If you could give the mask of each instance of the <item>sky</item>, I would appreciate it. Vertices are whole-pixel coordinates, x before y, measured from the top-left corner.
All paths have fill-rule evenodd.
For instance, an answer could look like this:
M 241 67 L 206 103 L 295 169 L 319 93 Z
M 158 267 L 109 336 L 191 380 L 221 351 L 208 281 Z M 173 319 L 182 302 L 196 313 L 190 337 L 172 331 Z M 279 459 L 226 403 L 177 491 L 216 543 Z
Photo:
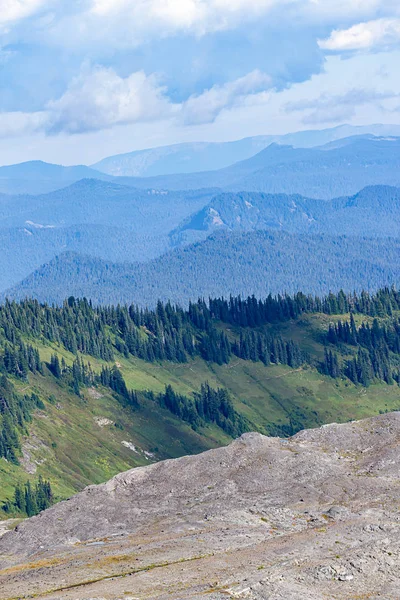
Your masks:
M 37 159 L 64 164 L 91 164 L 106 156 L 139 149 L 190 141 L 227 141 L 260 134 L 280 134 L 307 129 L 321 129 L 347 123 L 358 125 L 374 123 L 400 124 L 400 1 L 394 0 L 0 0 L 0 165 Z

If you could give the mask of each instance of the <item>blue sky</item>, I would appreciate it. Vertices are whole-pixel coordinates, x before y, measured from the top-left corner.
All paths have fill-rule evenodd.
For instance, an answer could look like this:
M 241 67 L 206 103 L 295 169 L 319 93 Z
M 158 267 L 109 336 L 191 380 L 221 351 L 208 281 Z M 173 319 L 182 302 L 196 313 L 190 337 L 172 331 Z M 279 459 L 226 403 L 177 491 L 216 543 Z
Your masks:
M 66 164 L 91 163 L 109 154 L 183 141 L 230 140 L 252 135 L 284 133 L 302 129 L 331 127 L 339 124 L 400 123 L 400 3 L 396 0 L 71 0 L 0 0 L 0 165 L 37 158 Z

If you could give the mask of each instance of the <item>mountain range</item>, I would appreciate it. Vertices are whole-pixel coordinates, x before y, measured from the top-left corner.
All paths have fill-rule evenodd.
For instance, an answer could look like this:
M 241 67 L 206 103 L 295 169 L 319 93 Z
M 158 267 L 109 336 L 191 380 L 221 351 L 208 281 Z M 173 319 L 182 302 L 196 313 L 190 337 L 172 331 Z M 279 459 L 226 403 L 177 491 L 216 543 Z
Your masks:
M 145 177 L 112 176 L 87 167 L 64 167 L 36 161 L 0 168 L 0 193 L 15 194 L 41 194 L 57 190 L 85 178 L 107 181 L 120 185 L 149 190 L 173 190 L 177 191 L 210 188 L 228 191 L 256 191 L 268 193 L 296 193 L 311 197 L 328 199 L 343 195 L 352 195 L 368 185 L 400 185 L 399 167 L 400 153 L 400 138 L 365 135 L 345 138 L 314 148 L 295 148 L 274 143 L 249 158 L 216 170 Z
M 314 198 L 330 199 L 338 196 L 355 194 L 364 187 L 378 184 L 400 186 L 400 138 L 360 137 L 341 139 L 333 145 L 324 146 L 316 148 L 296 148 L 272 144 L 255 156 L 220 170 L 200 173 L 183 174 L 134 179 L 135 186 L 143 188 L 179 190 L 197 189 L 205 187 L 218 188 L 231 191 L 246 191 L 272 193 L 300 194 Z M 123 182 L 130 178 L 121 178 Z
M 144 261 L 158 256 L 172 247 L 168 233 L 179 225 L 183 219 L 202 207 L 213 197 L 213 191 L 167 192 L 139 190 L 109 182 L 83 179 L 66 188 L 38 196 L 23 195 L 17 196 L 3 195 L 0 199 L 0 248 L 3 258 L 0 268 L 0 290 L 4 290 L 25 277 L 32 271 L 62 252 L 69 251 L 79 252 L 112 261 Z
M 221 169 L 235 163 L 249 158 L 273 143 L 305 148 L 319 146 L 345 138 L 358 135 L 391 136 L 400 136 L 400 125 L 376 125 L 358 126 L 342 125 L 334 128 L 322 130 L 311 130 L 281 135 L 262 135 L 231 142 L 215 143 L 208 142 L 198 143 L 185 143 L 131 152 L 108 157 L 92 165 L 93 169 L 114 176 L 147 177 L 180 173 L 190 173 Z
M 178 243 L 189 240 L 193 241 L 203 239 L 211 233 L 223 229 L 229 231 L 250 231 L 260 229 L 284 230 L 294 233 L 325 233 L 333 235 L 354 235 L 370 237 L 400 237 L 400 225 L 393 216 L 400 214 L 400 188 L 385 186 L 370 186 L 352 196 L 323 201 L 303 197 L 299 195 L 267 194 L 247 192 L 237 193 L 226 193 L 215 196 L 208 205 L 187 219 L 171 233 L 171 239 Z
M 311 134 L 318 137 L 330 136 L 331 141 L 320 147 L 295 148 L 274 143 L 250 158 L 219 170 L 143 178 L 107 175 L 88 167 L 64 167 L 37 162 L 0 168 L 0 185 L 8 189 L 16 182 L 21 189 L 51 187 L 53 191 L 37 194 L 0 194 L 0 249 L 4 258 L 0 272 L 0 292 L 10 296 L 32 295 L 51 301 L 62 301 L 63 295 L 69 295 L 68 284 L 73 285 L 73 294 L 91 297 L 96 302 L 127 301 L 134 297 L 139 304 L 154 304 L 158 296 L 184 302 L 203 294 L 242 293 L 264 294 L 269 292 L 294 291 L 299 284 L 319 293 L 340 287 L 348 289 L 390 284 L 398 281 L 396 252 L 399 233 L 400 183 L 400 138 L 367 134 L 341 138 L 341 130 Z M 228 281 L 225 274 L 230 269 L 235 276 Z M 337 254 L 345 268 L 339 270 Z M 376 238 L 391 238 L 385 244 Z M 322 266 L 326 263 L 329 268 L 324 275 Z M 313 272 L 305 267 L 315 265 Z
M 144 178 L 102 176 L 86 167 L 66 171 L 43 164 L 21 166 L 20 179 L 4 178 L 3 184 L 27 190 L 36 185 L 51 192 L 0 196 L 0 289 L 0 516 L 17 520 L 0 525 L 0 531 L 17 526 L 0 540 L 0 597 L 89 598 L 142 593 L 165 599 L 165 589 L 184 598 L 242 596 L 262 600 L 272 591 L 277 597 L 320 598 L 320 592 L 354 597 L 365 591 L 392 597 L 397 584 L 398 545 L 392 543 L 398 483 L 396 472 L 399 422 L 396 415 L 383 415 L 398 408 L 400 395 L 400 293 L 399 171 L 400 139 L 365 135 L 336 140 L 318 148 L 296 148 L 274 144 L 248 159 L 215 171 Z M 90 484 L 104 482 L 123 470 L 151 465 L 119 475 L 97 489 L 93 487 L 20 525 L 18 519 L 36 514 Z M 151 464 L 221 446 L 249 431 L 232 446 L 195 457 Z M 334 421 L 348 424 L 298 433 Z M 384 499 L 386 512 L 376 511 L 376 498 Z M 380 413 L 381 417 L 365 422 L 353 421 Z M 295 544 L 302 558 L 293 562 Z
M 37 160 L 13 165 L 3 166 L 0 167 L 0 193 L 5 194 L 44 194 L 67 186 L 75 182 L 85 178 L 91 178 L 103 180 L 109 180 L 108 176 L 88 167 L 83 165 L 66 167 L 61 165 L 52 164 Z
M 1 196 L 0 209 L 0 228 L 23 227 L 28 221 L 39 227 L 63 227 L 73 225 L 99 225 L 119 227 L 128 227 L 139 232 L 151 230 L 154 235 L 166 234 L 185 217 L 204 205 L 215 195 L 215 190 L 170 191 L 166 190 L 136 189 L 119 183 L 100 181 L 96 179 L 82 179 L 65 188 L 47 194 L 35 195 Z

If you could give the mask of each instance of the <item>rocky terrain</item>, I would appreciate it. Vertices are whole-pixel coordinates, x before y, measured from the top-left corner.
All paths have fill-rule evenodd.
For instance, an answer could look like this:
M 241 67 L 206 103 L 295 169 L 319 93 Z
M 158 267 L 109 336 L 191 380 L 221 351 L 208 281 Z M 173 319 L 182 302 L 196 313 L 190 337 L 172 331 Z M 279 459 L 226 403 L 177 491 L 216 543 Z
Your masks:
M 400 413 L 393 413 L 362 421 L 304 431 L 289 439 L 270 438 L 257 434 L 245 434 L 228 447 L 128 471 L 99 486 L 92 486 L 70 499 L 23 523 L 0 539 L 0 600 L 31 598 L 54 600 L 178 599 L 229 598 L 315 600 L 323 599 L 400 598 L 400 560 Z

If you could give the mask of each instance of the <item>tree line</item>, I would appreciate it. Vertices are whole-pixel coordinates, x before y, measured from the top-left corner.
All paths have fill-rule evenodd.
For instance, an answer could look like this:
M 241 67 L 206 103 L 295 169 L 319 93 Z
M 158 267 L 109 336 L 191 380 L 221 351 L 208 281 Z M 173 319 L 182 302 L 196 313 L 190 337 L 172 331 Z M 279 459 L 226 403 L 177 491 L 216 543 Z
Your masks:
M 59 344 L 75 355 L 79 352 L 109 362 L 115 359 L 115 351 L 127 356 L 134 356 L 148 362 L 167 361 L 183 363 L 196 356 L 218 364 L 227 364 L 233 354 L 245 359 L 247 353 L 264 362 L 279 362 L 290 364 L 285 358 L 287 354 L 300 356 L 300 351 L 293 342 L 290 349 L 269 351 L 267 347 L 282 348 L 282 341 L 277 335 L 275 342 L 273 333 L 258 343 L 264 350 L 246 352 L 253 344 L 254 339 L 243 339 L 241 343 L 231 342 L 226 333 L 218 327 L 217 319 L 204 299 L 190 305 L 187 311 L 170 303 L 158 302 L 155 310 L 144 310 L 134 306 L 94 307 L 86 300 L 70 299 L 61 307 L 42 305 L 33 300 L 26 300 L 19 303 L 7 301 L 0 309 L 0 327 L 4 332 L 6 343 L 2 363 L 5 371 L 24 378 L 28 371 L 40 371 L 41 366 L 37 351 L 31 345 L 26 345 L 22 338 L 31 338 Z M 53 370 L 57 368 L 57 364 L 52 364 Z
M 14 489 L 13 499 L 3 504 L 2 509 L 7 513 L 18 513 L 30 517 L 36 515 L 50 507 L 54 502 L 54 497 L 50 482 L 40 476 L 37 482 L 34 486 L 28 481 L 23 485 L 17 484 Z
M 236 437 L 249 430 L 249 428 L 244 417 L 235 411 L 232 400 L 228 391 L 222 387 L 215 390 L 206 382 L 201 387 L 200 392 L 193 394 L 193 398 L 189 398 L 174 391 L 171 385 L 167 385 L 164 392 L 159 394 L 155 394 L 151 392 L 136 393 L 138 401 L 140 403 L 140 396 L 143 396 L 169 411 L 180 419 L 191 425 L 194 430 L 207 424 L 215 424 L 232 437 Z
M 381 323 L 377 318 L 373 319 L 372 323 L 364 322 L 357 328 L 353 313 L 348 321 L 340 321 L 330 324 L 326 337 L 327 343 L 332 346 L 336 347 L 339 352 L 346 354 L 351 353 L 351 348 L 355 348 L 356 352 L 352 351 L 353 357 L 342 361 L 338 354 L 326 347 L 322 371 L 334 378 L 343 376 L 347 377 L 354 383 L 368 386 L 375 379 L 391 384 L 400 382 L 400 372 L 397 358 L 400 353 L 400 319 L 396 317 L 387 319 Z
M 13 385 L 5 375 L 0 375 L 0 458 L 4 458 L 10 462 L 18 465 L 18 453 L 21 449 L 19 436 L 19 432 L 26 432 L 28 423 L 32 421 L 32 414 L 34 410 L 38 408 L 43 409 L 44 405 L 42 401 L 35 393 L 22 395 L 17 394 Z

